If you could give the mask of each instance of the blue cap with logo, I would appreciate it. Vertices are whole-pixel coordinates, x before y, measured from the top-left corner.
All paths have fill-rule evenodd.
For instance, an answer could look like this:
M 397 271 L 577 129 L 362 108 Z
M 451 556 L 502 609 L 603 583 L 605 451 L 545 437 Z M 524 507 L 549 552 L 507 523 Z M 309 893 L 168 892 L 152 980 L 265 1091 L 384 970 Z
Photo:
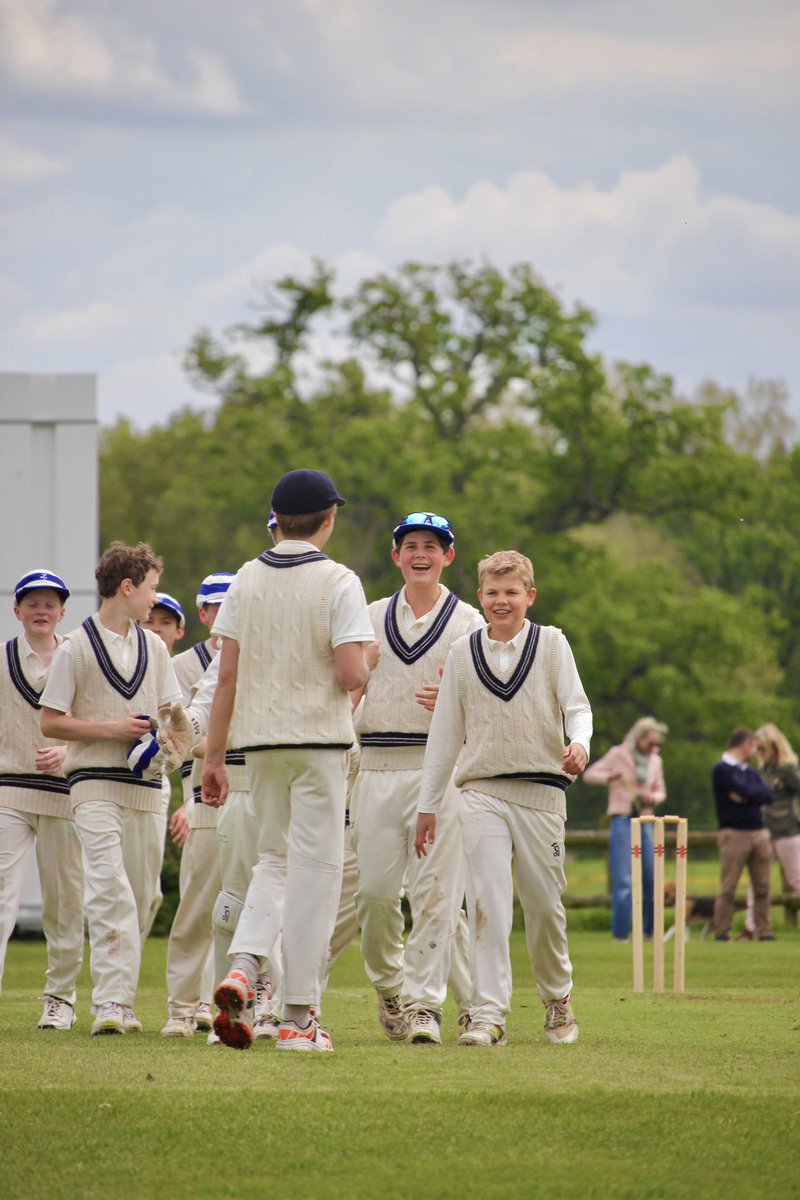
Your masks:
M 15 601 L 18 605 L 22 597 L 29 592 L 41 589 L 51 589 L 58 593 L 63 603 L 69 598 L 70 592 L 62 578 L 53 572 L 43 569 L 38 569 L 26 573 L 16 584 L 14 590 Z
M 393 542 L 396 548 L 399 544 L 400 540 L 408 533 L 416 531 L 434 533 L 448 548 L 454 544 L 454 536 L 449 522 L 446 518 L 430 512 L 419 511 L 407 514 L 399 524 L 393 530 Z

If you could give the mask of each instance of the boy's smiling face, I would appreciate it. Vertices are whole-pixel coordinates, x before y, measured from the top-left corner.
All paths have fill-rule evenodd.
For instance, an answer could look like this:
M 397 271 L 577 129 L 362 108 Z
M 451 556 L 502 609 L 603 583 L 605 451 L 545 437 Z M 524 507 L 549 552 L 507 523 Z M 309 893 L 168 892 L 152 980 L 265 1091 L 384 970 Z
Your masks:
M 38 637 L 52 635 L 65 613 L 65 608 L 59 594 L 50 588 L 40 588 L 25 593 L 18 604 L 14 606 L 15 614 L 22 624 L 26 634 Z
M 185 631 L 179 624 L 178 618 L 174 612 L 159 605 L 155 605 L 151 610 L 146 620 L 141 622 L 142 627 L 150 630 L 162 639 L 171 654 L 176 641 L 183 637 Z
M 536 594 L 536 587 L 526 590 L 524 580 L 517 572 L 504 574 L 486 574 L 477 594 L 489 628 L 487 633 L 493 640 L 507 641 L 514 637 L 522 628 L 527 610 L 533 604 Z
M 453 561 L 454 551 L 453 546 L 445 548 L 443 543 L 435 534 L 424 531 L 412 531 L 404 536 L 399 547 L 392 549 L 392 558 L 401 571 L 407 585 L 427 585 L 438 584 L 443 569 Z
M 151 568 L 140 584 L 135 585 L 131 579 L 123 580 L 119 590 L 124 596 L 129 615 L 134 620 L 141 622 L 146 621 L 152 608 L 157 602 L 157 592 L 160 574 L 155 568 Z

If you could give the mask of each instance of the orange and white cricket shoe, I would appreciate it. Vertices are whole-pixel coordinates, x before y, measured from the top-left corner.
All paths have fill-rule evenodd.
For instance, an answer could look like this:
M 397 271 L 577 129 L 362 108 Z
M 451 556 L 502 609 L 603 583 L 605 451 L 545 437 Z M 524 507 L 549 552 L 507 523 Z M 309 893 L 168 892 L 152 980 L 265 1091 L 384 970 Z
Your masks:
M 218 1011 L 213 1022 L 213 1031 L 224 1045 L 237 1049 L 246 1050 L 252 1045 L 253 1037 L 254 1009 L 255 994 L 245 974 L 238 970 L 232 970 L 218 986 L 214 998 Z
M 304 1029 L 291 1021 L 285 1021 L 281 1023 L 276 1042 L 276 1049 L 304 1052 L 309 1051 L 333 1052 L 333 1045 L 329 1034 L 320 1027 L 315 1018 L 311 1017 L 308 1025 Z

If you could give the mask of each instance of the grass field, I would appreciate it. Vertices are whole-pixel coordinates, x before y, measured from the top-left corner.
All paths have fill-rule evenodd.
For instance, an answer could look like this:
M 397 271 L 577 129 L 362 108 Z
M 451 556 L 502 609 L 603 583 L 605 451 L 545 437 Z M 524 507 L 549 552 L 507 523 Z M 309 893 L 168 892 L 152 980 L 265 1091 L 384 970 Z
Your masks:
M 456 1048 L 454 1012 L 446 1012 L 443 1048 L 399 1046 L 384 1039 L 355 945 L 337 966 L 326 994 L 324 1017 L 337 1045 L 334 1055 L 285 1056 L 264 1044 L 244 1054 L 193 1040 L 163 1041 L 165 940 L 152 940 L 146 946 L 137 1011 L 146 1033 L 124 1038 L 90 1038 L 88 971 L 81 978 L 78 1026 L 68 1034 L 37 1031 L 45 950 L 42 942 L 11 942 L 0 1009 L 0 1196 L 5 1200 L 146 1200 L 365 1197 L 405 1197 L 692 1198 L 735 1200 L 797 1194 L 799 1172 L 797 1099 L 800 1076 L 800 933 L 780 928 L 774 944 L 691 942 L 687 948 L 687 992 L 683 997 L 631 995 L 629 946 L 613 943 L 607 933 L 576 929 L 571 938 L 580 1039 L 575 1046 L 549 1046 L 542 1037 L 543 1011 L 531 983 L 521 933 L 514 932 L 515 997 L 507 1047 Z

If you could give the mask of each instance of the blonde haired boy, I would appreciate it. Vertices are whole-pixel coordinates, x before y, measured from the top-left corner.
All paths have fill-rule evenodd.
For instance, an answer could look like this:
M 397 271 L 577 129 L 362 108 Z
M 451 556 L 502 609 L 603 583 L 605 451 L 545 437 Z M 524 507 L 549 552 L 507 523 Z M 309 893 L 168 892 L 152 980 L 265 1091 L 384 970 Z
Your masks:
M 473 990 L 469 1024 L 458 1044 L 494 1046 L 504 1043 L 512 981 L 508 939 L 512 923 L 513 897 L 512 860 L 525 921 L 527 947 L 539 994 L 545 1006 L 545 1036 L 552 1043 L 575 1042 L 579 1032 L 571 1007 L 572 973 L 561 893 L 565 889 L 564 858 L 565 789 L 586 765 L 592 728 L 591 710 L 566 639 L 560 629 L 532 624 L 525 615 L 536 596 L 532 563 L 517 551 L 500 551 L 483 559 L 478 567 L 479 597 L 488 627 L 455 641 L 447 659 L 427 744 L 418 808 L 416 852 L 424 857 L 435 840 L 438 814 L 454 765 L 462 804 L 460 812 L 465 858 Z

